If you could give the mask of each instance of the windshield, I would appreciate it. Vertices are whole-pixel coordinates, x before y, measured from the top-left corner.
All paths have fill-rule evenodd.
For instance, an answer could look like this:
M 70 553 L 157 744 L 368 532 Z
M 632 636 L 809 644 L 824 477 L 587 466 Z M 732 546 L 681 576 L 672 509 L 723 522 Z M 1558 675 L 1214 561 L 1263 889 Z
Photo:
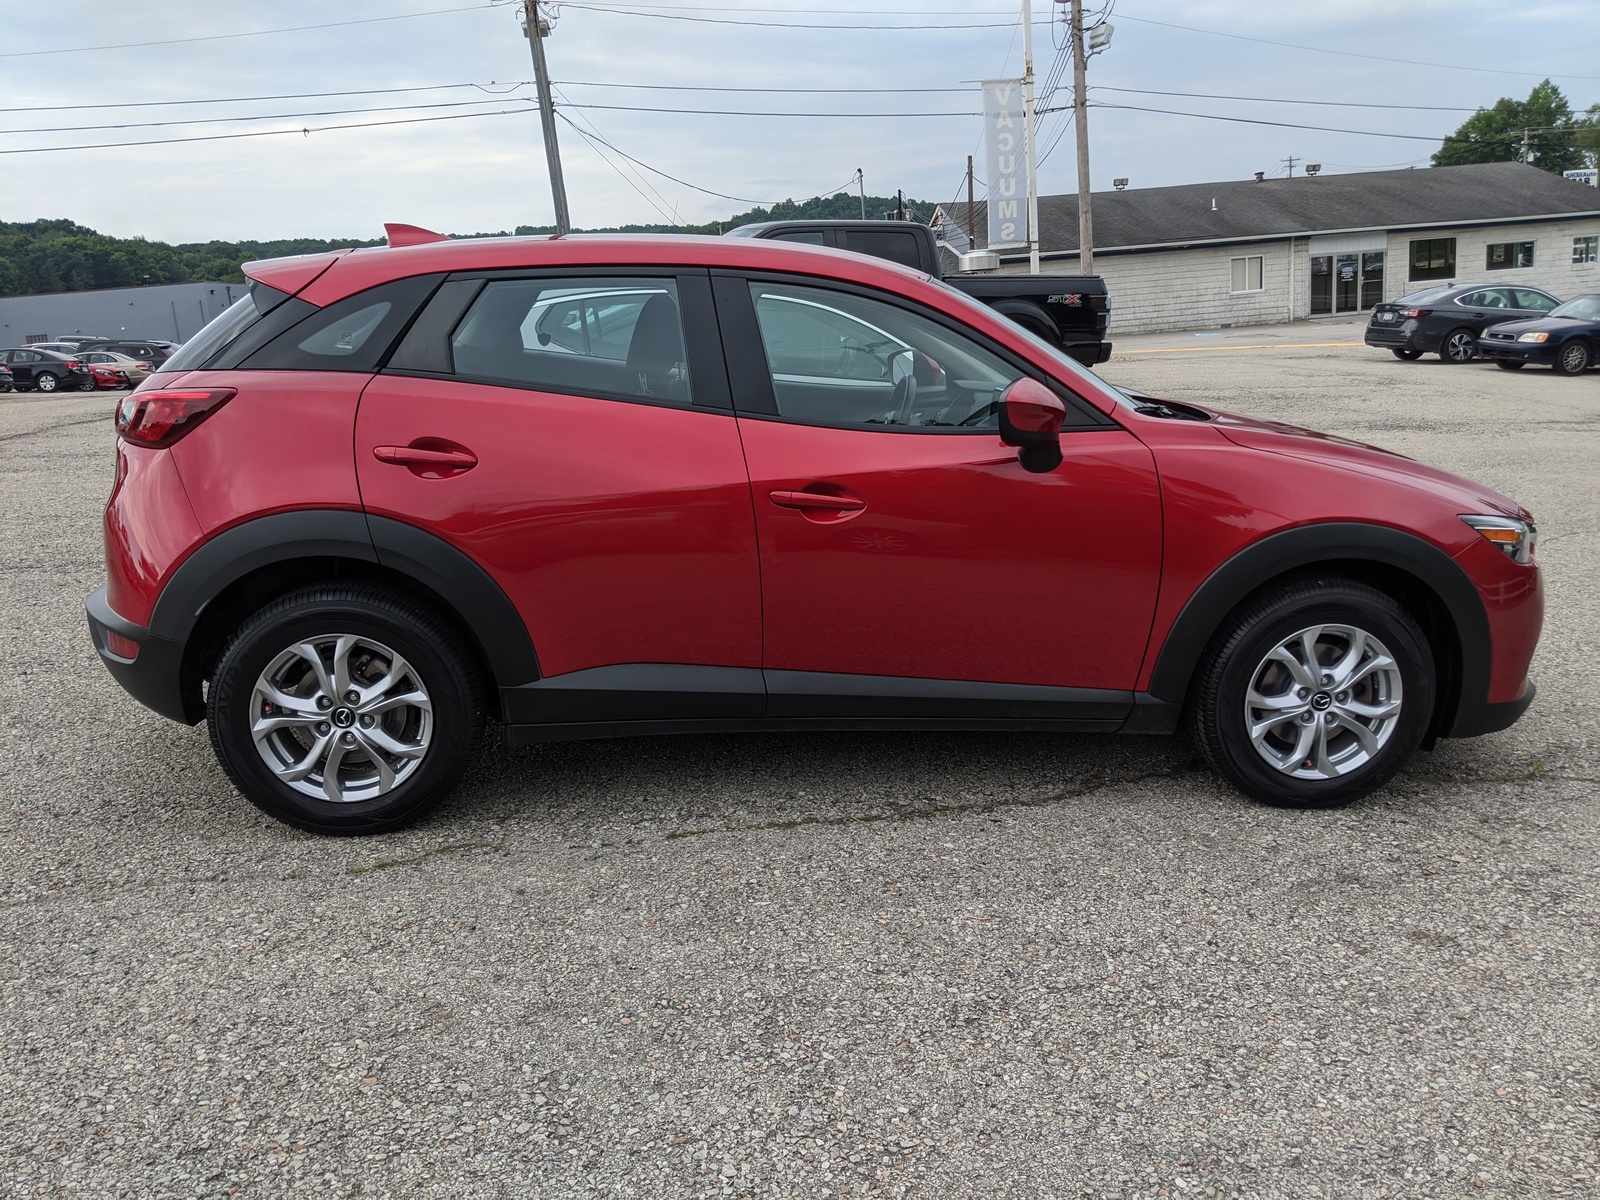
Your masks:
M 1564 317 L 1583 320 L 1600 320 L 1600 295 L 1581 295 L 1558 306 L 1549 312 L 1550 317 Z

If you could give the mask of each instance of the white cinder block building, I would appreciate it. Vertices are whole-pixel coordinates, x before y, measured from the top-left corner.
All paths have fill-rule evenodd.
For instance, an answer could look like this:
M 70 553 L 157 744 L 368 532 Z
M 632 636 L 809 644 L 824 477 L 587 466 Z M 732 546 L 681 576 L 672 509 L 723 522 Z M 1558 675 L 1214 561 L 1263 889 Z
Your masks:
M 1600 290 L 1600 190 L 1521 163 L 1491 164 L 1209 184 L 1093 193 L 1094 271 L 1105 279 L 1111 299 L 1112 334 L 1221 328 L 1354 313 L 1436 283 L 1465 282 L 1535 285 L 1563 299 Z M 1077 197 L 1040 197 L 1041 270 L 1062 275 L 1077 272 L 1078 242 Z M 966 209 L 959 203 L 937 209 L 932 223 L 945 229 L 951 244 L 965 246 Z M 1027 272 L 1027 253 L 1001 251 L 1002 272 Z M 986 214 L 980 201 L 974 215 L 981 243 Z

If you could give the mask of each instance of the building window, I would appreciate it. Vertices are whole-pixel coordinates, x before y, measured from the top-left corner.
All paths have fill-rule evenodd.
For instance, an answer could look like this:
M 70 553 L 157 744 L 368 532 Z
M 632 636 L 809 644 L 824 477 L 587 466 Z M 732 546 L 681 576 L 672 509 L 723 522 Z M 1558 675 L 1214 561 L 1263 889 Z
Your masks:
M 1440 279 L 1453 279 L 1455 275 L 1456 238 L 1436 238 L 1411 241 L 1410 246 L 1410 267 L 1409 280 L 1422 281 Z
M 1487 245 L 1486 256 L 1486 270 L 1496 270 L 1533 267 L 1534 263 L 1534 241 L 1520 242 L 1492 243 Z
M 1263 272 L 1264 256 L 1256 255 L 1252 256 L 1235 257 L 1231 259 L 1232 293 L 1258 292 L 1263 290 Z
M 1573 238 L 1572 261 L 1574 265 L 1593 263 L 1600 259 L 1600 236 L 1582 236 Z

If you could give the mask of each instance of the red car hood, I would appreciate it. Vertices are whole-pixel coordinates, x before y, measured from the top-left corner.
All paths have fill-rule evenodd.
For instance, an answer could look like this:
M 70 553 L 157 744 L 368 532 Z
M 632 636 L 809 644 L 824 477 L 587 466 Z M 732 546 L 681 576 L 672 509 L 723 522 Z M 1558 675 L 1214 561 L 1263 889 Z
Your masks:
M 1402 455 L 1367 444 L 1279 422 L 1264 421 L 1210 409 L 1214 415 L 1212 425 L 1225 437 L 1241 447 L 1332 464 L 1384 479 L 1402 482 L 1457 504 L 1462 512 L 1496 512 L 1532 521 L 1531 514 L 1513 500 L 1477 482 L 1426 465 Z

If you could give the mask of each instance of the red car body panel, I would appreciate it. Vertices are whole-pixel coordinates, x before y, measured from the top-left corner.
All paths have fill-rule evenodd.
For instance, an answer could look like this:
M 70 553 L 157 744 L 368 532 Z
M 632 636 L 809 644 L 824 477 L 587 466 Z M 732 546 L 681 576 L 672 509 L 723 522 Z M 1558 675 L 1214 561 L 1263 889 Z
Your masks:
M 525 620 L 546 676 L 618 663 L 671 663 L 756 667 L 761 663 L 760 590 L 749 489 L 736 425 L 730 414 L 427 379 L 380 376 L 365 390 L 355 428 L 356 465 L 367 510 L 433 531 L 470 556 L 499 583 Z M 477 456 L 477 466 L 443 479 L 373 457 L 374 447 L 453 443 Z
M 233 387 L 241 393 L 206 418 L 204 437 L 188 436 L 176 443 L 170 450 L 203 531 L 209 536 L 252 517 L 299 508 L 361 509 L 351 444 L 358 399 L 369 375 L 332 372 L 234 371 L 192 372 L 185 377 L 185 387 Z
M 1064 468 L 1042 476 L 1019 471 L 1016 451 L 991 435 L 923 435 L 827 428 L 741 418 L 760 540 L 765 609 L 765 666 L 779 669 L 1131 690 L 1142 657 L 1160 576 L 1161 540 L 1160 498 L 1151 454 L 1137 439 L 1120 430 L 1069 433 L 1063 437 Z M 865 505 L 856 511 L 822 512 L 773 503 L 771 493 L 809 490 L 849 497 Z
M 1500 551 L 1478 536 L 1456 559 L 1474 582 L 1486 607 L 1493 634 L 1490 684 L 1487 699 L 1490 704 L 1506 703 L 1522 699 L 1528 686 L 1528 669 L 1537 645 L 1544 612 L 1544 593 L 1542 573 L 1513 563 Z
M 136 624 L 147 625 L 161 590 L 181 562 L 204 540 L 204 532 L 196 519 L 169 449 L 149 449 L 118 441 L 116 479 L 103 519 L 108 575 L 107 599 L 115 613 Z

